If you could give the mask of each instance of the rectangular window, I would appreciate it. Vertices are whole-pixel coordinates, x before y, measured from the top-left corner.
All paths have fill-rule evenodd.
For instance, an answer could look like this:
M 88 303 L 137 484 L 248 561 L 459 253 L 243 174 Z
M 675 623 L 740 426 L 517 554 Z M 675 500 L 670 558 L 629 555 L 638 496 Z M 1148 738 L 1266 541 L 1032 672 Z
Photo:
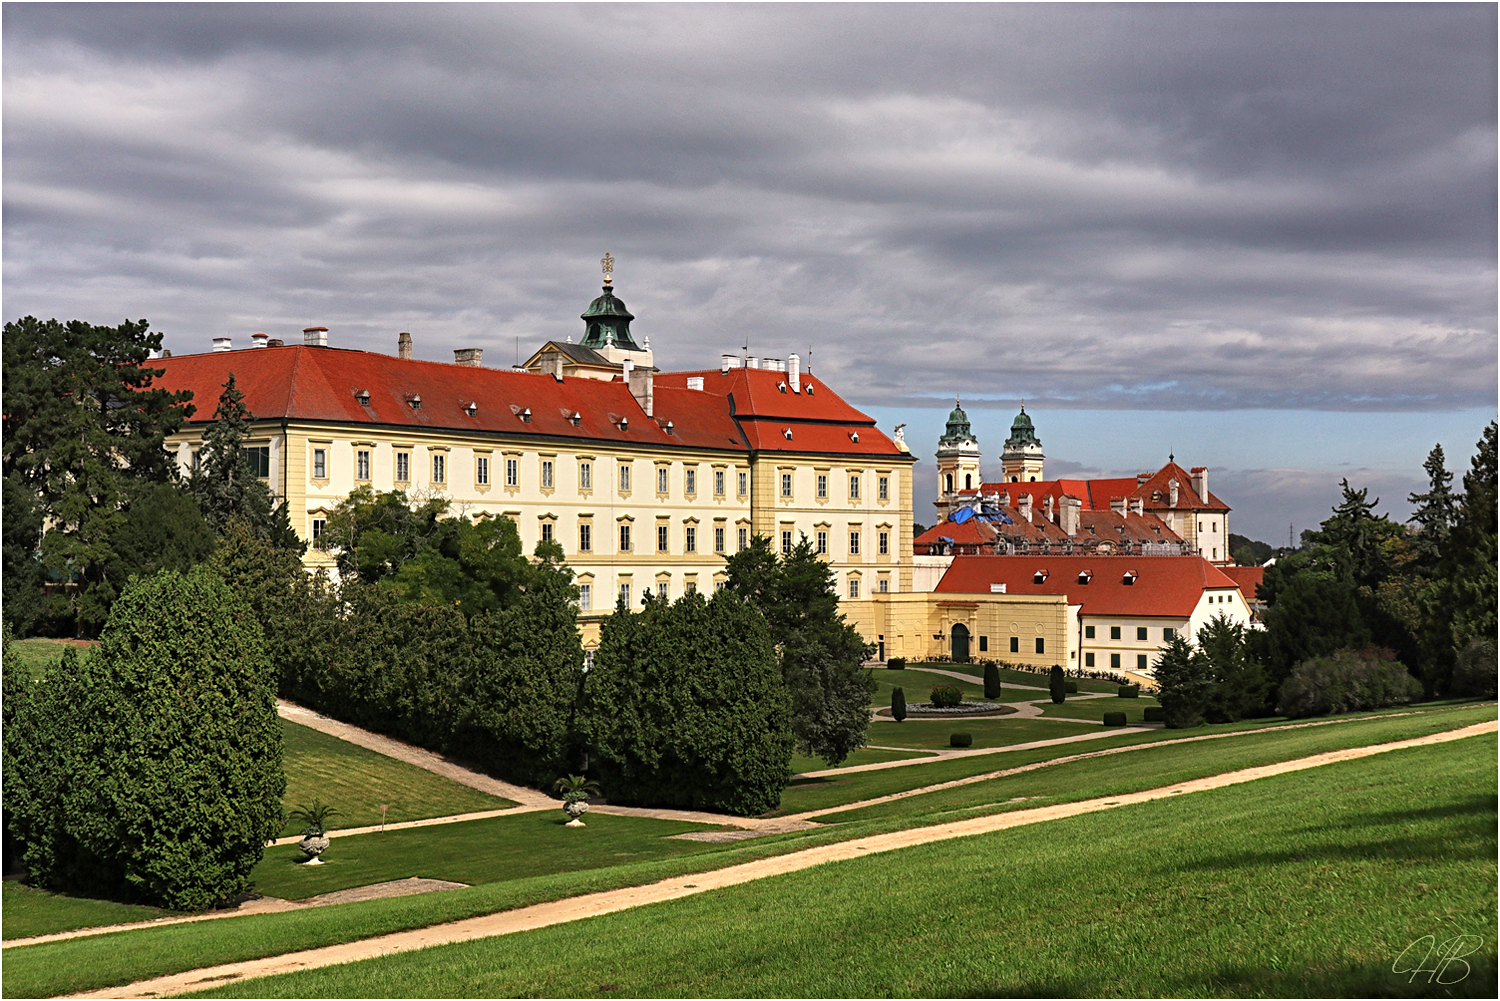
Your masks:
M 828 539 L 827 531 L 821 530 L 816 531 L 816 551 L 818 555 L 826 555 L 828 551 L 827 545 Z
M 619 598 L 627 608 L 630 606 L 631 592 L 631 586 L 628 582 L 619 584 Z
M 851 577 L 848 582 L 848 596 L 852 599 L 858 599 L 860 595 L 860 579 Z
M 623 492 L 629 492 L 631 489 L 631 466 L 622 464 L 619 468 L 619 490 Z
M 849 536 L 849 552 L 851 556 L 860 554 L 860 533 L 857 531 L 850 531 Z
M 590 610 L 592 597 L 592 584 L 581 584 L 579 587 L 579 606 L 581 610 Z
M 1091 668 L 1095 666 L 1095 654 L 1090 652 L 1085 654 L 1084 661 L 1085 666 Z
M 782 553 L 786 555 L 791 553 L 793 546 L 793 533 L 790 531 L 782 531 L 781 536 L 781 543 Z
M 657 593 L 659 599 L 666 601 L 669 597 L 669 581 L 659 581 L 657 584 Z
M 542 488 L 552 488 L 554 485 L 554 462 L 551 460 L 543 460 L 541 464 L 541 484 Z
M 878 533 L 878 551 L 879 555 L 889 555 L 889 531 L 882 531 Z
M 631 549 L 631 525 L 622 523 L 619 527 L 619 552 L 629 552 Z
M 685 527 L 684 546 L 685 552 L 692 553 L 696 553 L 696 535 L 697 527 L 690 525 Z
M 591 462 L 580 462 L 579 471 L 579 486 L 581 490 L 588 490 L 592 489 L 592 467 Z
M 403 452 L 398 452 L 395 456 L 395 481 L 404 483 L 409 481 L 410 457 L 409 453 Z
M 505 463 L 506 487 L 517 487 L 519 484 L 519 464 L 517 459 L 513 458 L 506 458 Z
M 356 450 L 356 478 L 361 481 L 368 481 L 370 478 L 370 452 L 367 450 Z
M 1010 652 L 1015 653 L 1019 653 L 1019 637 L 1012 636 L 1010 639 Z
M 684 475 L 684 490 L 687 495 L 692 495 L 696 494 L 696 471 L 692 469 L 686 469 Z
M 252 475 L 262 479 L 267 479 L 270 475 L 270 446 L 265 446 L 244 447 L 243 451 L 248 461 Z M 368 479 L 368 453 L 366 453 L 366 472 L 362 479 Z
M 1139 654 L 1137 657 L 1137 671 L 1144 671 L 1148 669 L 1148 656 L 1145 654 Z
M 201 450 L 196 449 L 191 451 L 190 468 L 194 471 L 201 469 Z
M 748 548 L 748 529 L 744 528 L 739 528 L 737 532 L 737 551 L 742 551 Z
M 1110 638 L 1113 640 L 1120 640 L 1122 636 L 1121 627 L 1117 626 L 1112 626 L 1110 629 Z
M 657 546 L 658 552 L 665 553 L 669 551 L 669 527 L 666 525 L 657 525 Z
M 554 524 L 551 522 L 542 522 L 540 526 L 540 533 L 541 541 L 549 543 L 553 541 L 554 537 Z
M 689 595 L 697 593 L 697 582 L 692 580 L 687 580 L 684 584 L 684 593 Z
M 312 534 L 312 548 L 321 550 L 326 547 L 324 536 L 326 532 L 326 519 L 316 518 L 311 522 Z
M 313 449 L 313 472 L 312 474 L 314 479 L 327 479 L 327 450 L 321 448 Z
M 669 484 L 668 467 L 659 467 L 657 470 L 657 492 L 663 494 L 668 493 Z
M 877 481 L 878 499 L 882 501 L 889 501 L 889 477 L 885 476 L 880 476 Z
M 818 474 L 816 477 L 816 497 L 824 500 L 827 496 L 827 482 L 828 478 L 826 474 Z
M 860 487 L 861 477 L 857 474 L 851 474 L 849 481 L 849 496 L 850 500 L 858 500 L 860 497 Z
M 1085 639 L 1095 639 L 1095 626 L 1085 626 Z
M 726 541 L 725 536 L 726 530 L 722 527 L 715 527 L 714 532 L 714 550 L 717 554 L 725 552 L 725 545 Z
M 1137 641 L 1148 641 L 1148 629 L 1145 627 L 1137 627 L 1136 633 L 1137 633 Z
M 591 525 L 587 523 L 579 524 L 579 552 L 590 552 L 592 548 L 591 541 Z
M 490 473 L 489 469 L 490 461 L 489 457 L 484 456 L 476 457 L 476 481 L 477 485 L 488 485 L 490 481 Z
M 979 636 L 979 652 L 987 652 L 988 646 L 987 642 L 988 638 L 987 636 Z
M 1040 655 L 1045 653 L 1045 639 L 1042 637 L 1037 637 L 1035 641 L 1035 652 Z
M 444 483 L 446 479 L 446 455 L 442 453 L 435 453 L 432 457 L 432 483 Z
M 727 586 L 727 580 L 716 580 L 714 589 L 716 593 L 725 590 Z
M 889 580 L 883 577 L 879 579 L 878 585 L 878 590 L 882 593 L 887 593 L 889 590 Z
M 748 473 L 741 472 L 737 474 L 738 484 L 738 496 L 746 496 L 748 493 Z
M 781 497 L 790 499 L 793 495 L 792 490 L 793 478 L 791 473 L 783 473 L 781 476 Z
M 1167 627 L 1163 629 L 1163 641 L 1171 641 L 1175 636 L 1175 630 L 1171 627 Z
M 720 497 L 724 496 L 725 492 L 725 474 L 723 470 L 716 470 L 714 473 L 714 495 Z
M 1111 669 L 1119 670 L 1121 666 L 1121 655 L 1117 653 L 1112 653 L 1110 656 L 1111 664 L 1110 662 Z

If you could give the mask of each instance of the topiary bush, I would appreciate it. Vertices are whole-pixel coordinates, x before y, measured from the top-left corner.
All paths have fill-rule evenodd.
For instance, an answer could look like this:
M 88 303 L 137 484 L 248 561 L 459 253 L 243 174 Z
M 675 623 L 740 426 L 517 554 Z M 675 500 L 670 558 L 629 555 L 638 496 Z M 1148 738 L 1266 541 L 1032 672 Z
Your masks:
M 1140 687 L 1137 683 L 1133 685 L 1121 685 L 1118 689 L 1118 697 L 1125 698 L 1139 698 Z
M 1049 676 L 1049 687 L 1051 699 L 1054 704 L 1061 704 L 1065 701 L 1067 690 L 1063 670 L 1060 665 L 1052 665 Z
M 991 662 L 984 666 L 984 695 L 987 700 L 996 700 L 1000 698 L 1002 693 L 1001 679 L 998 667 L 995 663 Z
M 1126 725 L 1126 713 L 1118 711 L 1103 713 L 1103 725 L 1107 727 L 1118 727 Z
M 1078 682 L 1071 680 L 1067 680 L 1065 683 L 1065 690 L 1066 694 L 1076 694 L 1078 691 Z
M 1143 717 L 1145 722 L 1166 722 L 1165 710 L 1160 706 L 1150 706 L 1143 709 Z
M 904 670 L 906 667 L 906 658 L 902 657 L 895 657 L 888 659 L 887 664 L 888 669 L 895 670 Z
M 938 708 L 951 708 L 959 706 L 962 702 L 963 696 L 962 690 L 957 686 L 945 683 L 931 687 L 929 699 L 932 705 Z
M 891 699 L 891 709 L 893 718 L 898 722 L 903 721 L 906 717 L 906 702 L 903 689 L 900 687 L 896 687 L 892 690 Z
M 950 735 L 950 747 L 957 748 L 966 748 L 972 746 L 972 735 L 968 733 L 954 733 Z
M 221 580 L 205 566 L 184 574 L 168 571 L 132 580 L 113 607 L 99 646 L 84 658 L 70 651 L 42 683 L 21 685 L 6 679 L 4 760 L 6 809 L 33 883 L 50 889 L 141 901 L 177 910 L 198 910 L 243 892 L 266 844 L 282 827 L 281 797 L 285 788 L 273 673 L 258 624 Z
M 1328 657 L 1310 659 L 1297 665 L 1281 687 L 1277 710 L 1283 715 L 1292 718 L 1367 710 L 1408 703 L 1419 699 L 1423 693 L 1422 685 L 1387 649 L 1373 648 L 1343 649 Z

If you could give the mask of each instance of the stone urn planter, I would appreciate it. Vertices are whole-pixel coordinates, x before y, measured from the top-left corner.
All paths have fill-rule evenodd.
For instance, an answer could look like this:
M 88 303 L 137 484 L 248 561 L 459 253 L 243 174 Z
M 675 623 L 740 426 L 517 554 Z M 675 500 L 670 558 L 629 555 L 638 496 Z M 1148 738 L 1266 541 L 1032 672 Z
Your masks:
M 298 848 L 309 857 L 304 864 L 311 865 L 319 865 L 323 864 L 319 856 L 329 847 L 330 841 L 326 835 L 318 834 L 309 834 L 299 842 Z
M 586 826 L 580 817 L 589 810 L 588 803 L 583 800 L 577 800 L 564 803 L 564 810 L 571 819 L 563 826 L 576 827 Z
M 562 795 L 564 811 L 570 819 L 564 826 L 571 827 L 582 827 L 586 826 L 581 817 L 588 809 L 587 797 L 600 791 L 598 784 L 583 776 L 571 775 L 557 779 L 553 790 Z

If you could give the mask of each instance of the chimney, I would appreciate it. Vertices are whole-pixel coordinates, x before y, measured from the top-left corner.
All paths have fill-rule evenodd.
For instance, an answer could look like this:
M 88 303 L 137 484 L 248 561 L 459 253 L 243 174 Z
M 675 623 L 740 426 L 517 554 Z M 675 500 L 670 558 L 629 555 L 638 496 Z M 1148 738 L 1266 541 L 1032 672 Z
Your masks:
M 1136 478 L 1138 487 L 1143 485 L 1151 479 L 1152 474 L 1148 472 L 1141 472 L 1143 473 L 1138 473 Z
M 1080 521 L 1082 502 L 1079 498 L 1064 494 L 1060 499 L 1060 506 L 1058 523 L 1063 532 L 1071 538 L 1077 535 Z
M 268 347 L 274 348 L 285 347 L 285 341 L 280 338 L 270 338 L 267 343 Z
M 704 391 L 704 377 L 698 376 L 693 377 L 687 377 L 686 384 L 688 390 Z
M 761 365 L 765 369 L 779 372 L 784 370 L 784 362 L 776 358 L 764 358 Z
M 545 374 L 550 374 L 557 381 L 563 381 L 564 359 L 562 352 L 558 351 L 549 351 L 541 356 L 539 360 L 541 371 Z
M 1032 518 L 1032 507 L 1033 499 L 1031 493 L 1020 495 L 1018 506 L 1018 510 L 1021 518 L 1030 525 Z
M 788 356 L 786 370 L 788 374 L 787 381 L 793 393 L 800 393 L 800 357 L 795 353 Z
M 1110 508 L 1113 513 L 1124 515 L 1126 511 L 1126 498 L 1122 497 L 1112 497 L 1110 500 Z
M 212 339 L 212 351 L 216 353 L 219 352 L 228 352 L 232 350 L 232 342 L 230 337 L 216 337 Z
M 1179 483 L 1175 477 L 1169 481 L 1169 507 L 1174 508 L 1178 507 L 1179 493 Z
M 759 359 L 746 356 L 744 367 L 747 369 L 759 369 Z
M 625 373 L 630 392 L 648 417 L 654 417 L 654 407 L 653 390 L 654 370 L 648 367 L 642 368 L 635 368 L 632 362 L 627 360 L 625 364 Z
M 729 370 L 739 367 L 739 362 L 737 356 L 725 353 L 721 355 L 721 374 L 727 374 Z
M 1201 501 L 1206 504 L 1209 500 L 1208 485 L 1208 467 L 1195 467 L 1190 470 L 1193 489 Z
M 413 358 L 413 350 L 412 337 L 409 332 L 401 332 L 398 337 L 398 358 L 409 360 Z
M 311 327 L 303 329 L 304 341 L 304 346 L 313 346 L 326 347 L 328 344 L 328 328 L 319 326 L 320 327 Z
M 1054 512 L 1054 504 L 1052 495 L 1050 494 L 1043 499 L 1043 508 L 1044 516 L 1047 521 L 1055 523 Z
M 161 354 L 161 358 L 172 358 L 172 352 L 168 349 L 164 349 Z
M 252 336 L 252 348 L 263 348 L 267 346 L 268 335 L 264 333 L 254 333 Z
M 454 350 L 454 364 L 469 367 L 481 367 L 483 348 L 463 348 Z
M 1129 511 L 1137 515 L 1144 515 L 1143 498 L 1139 497 L 1134 497 L 1129 499 L 1128 506 Z

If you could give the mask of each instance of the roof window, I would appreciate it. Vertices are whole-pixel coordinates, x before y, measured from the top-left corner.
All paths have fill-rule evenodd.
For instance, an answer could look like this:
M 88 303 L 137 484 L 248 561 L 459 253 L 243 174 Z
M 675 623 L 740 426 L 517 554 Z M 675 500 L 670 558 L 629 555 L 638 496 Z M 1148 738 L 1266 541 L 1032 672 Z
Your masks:
M 471 401 L 464 408 L 465 413 L 471 418 L 475 416 L 477 412 L 477 402 Z
M 1134 584 L 1138 576 L 1137 572 L 1130 570 L 1125 572 L 1122 579 L 1122 583 L 1127 586 L 1130 586 Z
M 859 443 L 859 435 L 857 431 L 852 431 L 849 435 L 851 442 L 855 443 Z
M 814 390 L 813 385 L 810 381 L 806 384 L 805 393 L 812 396 Z
M 370 406 L 371 395 L 368 389 L 360 389 L 355 392 L 356 398 L 360 405 L 365 406 Z
M 787 384 L 784 382 L 780 382 L 777 387 L 778 391 L 784 395 L 787 391 Z
M 523 423 L 530 423 L 532 415 L 532 413 L 529 408 L 525 408 L 520 412 L 519 416 Z
M 674 424 L 672 420 L 668 420 L 665 425 L 665 430 L 667 434 L 672 435 L 675 433 L 674 428 Z
M 789 441 L 793 439 L 793 433 L 792 429 L 788 427 L 783 429 L 783 435 L 785 439 Z
M 581 413 L 575 410 L 568 418 L 571 424 L 575 427 L 579 427 L 581 424 Z
M 1085 569 L 1079 572 L 1077 579 L 1078 583 L 1085 585 L 1089 584 L 1093 575 L 1093 571 Z
M 422 400 L 419 394 L 414 393 L 407 395 L 406 400 L 412 410 L 421 410 Z
M 1033 582 L 1038 585 L 1043 584 L 1046 580 L 1048 576 L 1048 571 L 1045 569 L 1039 569 L 1033 573 Z

